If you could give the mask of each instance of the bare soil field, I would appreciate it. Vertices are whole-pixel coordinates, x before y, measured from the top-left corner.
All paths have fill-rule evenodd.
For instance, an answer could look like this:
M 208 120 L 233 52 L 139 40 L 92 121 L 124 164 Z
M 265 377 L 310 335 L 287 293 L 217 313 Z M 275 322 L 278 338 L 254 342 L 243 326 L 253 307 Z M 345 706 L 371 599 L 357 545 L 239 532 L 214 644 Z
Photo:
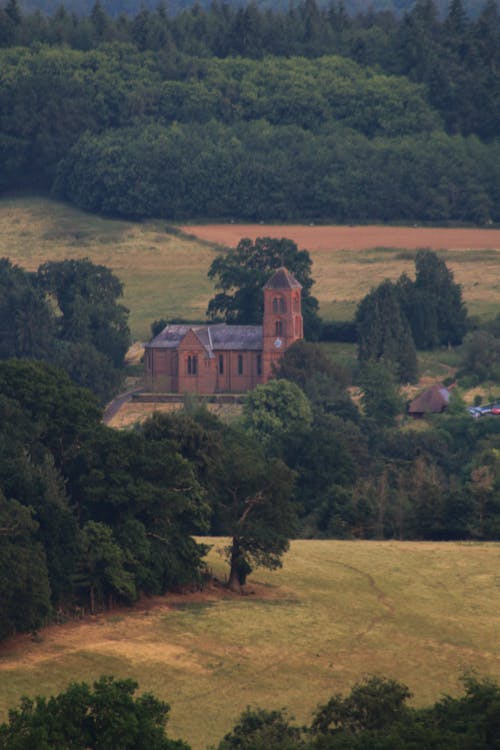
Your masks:
M 444 693 L 461 693 L 460 676 L 471 670 L 500 680 L 500 643 L 498 637 L 500 602 L 498 583 L 500 544 L 337 541 L 294 541 L 281 569 L 274 572 L 258 570 L 250 577 L 247 596 L 234 595 L 219 586 L 185 595 L 170 595 L 140 602 L 138 606 L 47 628 L 35 639 L 23 635 L 0 646 L 0 721 L 23 695 L 49 695 L 63 690 L 71 680 L 92 682 L 102 674 L 129 677 L 171 704 L 170 736 L 184 738 L 196 750 L 204 750 L 224 736 L 247 705 L 278 709 L 286 705 L 298 722 L 309 721 L 312 712 L 335 692 L 347 692 L 355 681 L 369 674 L 388 675 L 410 686 L 417 706 L 431 703 Z M 216 576 L 223 578 L 227 570 L 216 550 L 225 544 L 223 539 L 202 539 L 213 546 L 207 561 Z
M 271 237 L 276 238 L 286 237 L 292 239 L 302 248 L 318 252 L 326 252 L 345 249 L 360 250 L 381 247 L 412 249 L 423 248 L 456 250 L 473 249 L 500 249 L 500 229 L 403 227 L 383 226 L 380 225 L 358 226 L 263 225 L 245 224 L 214 224 L 194 226 L 188 225 L 181 227 L 183 231 L 207 241 L 231 247 L 236 246 L 241 238 Z

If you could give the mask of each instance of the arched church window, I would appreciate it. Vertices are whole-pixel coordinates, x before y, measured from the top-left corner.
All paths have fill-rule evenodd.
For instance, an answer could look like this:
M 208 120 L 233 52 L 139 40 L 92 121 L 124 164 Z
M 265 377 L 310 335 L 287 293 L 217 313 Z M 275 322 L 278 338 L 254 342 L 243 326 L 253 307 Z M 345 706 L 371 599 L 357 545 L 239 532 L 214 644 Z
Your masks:
M 278 313 L 279 311 L 279 300 L 276 296 L 272 301 L 272 305 L 273 313 Z
M 280 297 L 279 302 L 280 311 L 281 313 L 285 313 L 286 311 L 286 301 L 284 297 Z
M 284 325 L 282 320 L 277 320 L 275 323 L 275 335 L 278 337 L 284 335 Z
M 294 309 L 295 312 L 299 312 L 299 299 L 298 295 L 295 295 L 293 299 L 293 303 Z
M 198 359 L 197 355 L 189 355 L 187 359 L 187 374 L 192 376 L 197 375 L 198 367 Z

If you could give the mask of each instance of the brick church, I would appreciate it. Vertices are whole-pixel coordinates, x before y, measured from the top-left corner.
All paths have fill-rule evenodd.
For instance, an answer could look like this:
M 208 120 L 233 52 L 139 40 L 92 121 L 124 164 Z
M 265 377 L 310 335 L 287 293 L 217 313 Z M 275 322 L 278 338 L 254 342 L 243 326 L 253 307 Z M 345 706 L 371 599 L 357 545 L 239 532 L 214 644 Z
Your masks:
M 282 267 L 275 271 L 264 287 L 264 313 L 262 326 L 247 326 L 222 324 L 204 325 L 172 324 L 165 327 L 145 348 L 146 387 L 155 392 L 178 393 L 188 392 L 204 394 L 245 392 L 260 384 L 266 383 L 273 373 L 273 365 L 277 364 L 290 345 L 303 337 L 303 321 L 301 311 L 301 285 L 286 268 Z

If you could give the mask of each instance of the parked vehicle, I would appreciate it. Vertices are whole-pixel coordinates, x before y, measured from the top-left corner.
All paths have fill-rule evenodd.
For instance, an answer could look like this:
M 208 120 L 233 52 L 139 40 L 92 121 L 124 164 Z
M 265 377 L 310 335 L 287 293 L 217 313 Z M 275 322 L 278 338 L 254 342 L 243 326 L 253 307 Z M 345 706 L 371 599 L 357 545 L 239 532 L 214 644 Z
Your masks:
M 472 417 L 476 418 L 490 414 L 494 416 L 500 416 L 500 403 L 487 404 L 489 405 L 476 406 L 468 407 L 467 410 Z

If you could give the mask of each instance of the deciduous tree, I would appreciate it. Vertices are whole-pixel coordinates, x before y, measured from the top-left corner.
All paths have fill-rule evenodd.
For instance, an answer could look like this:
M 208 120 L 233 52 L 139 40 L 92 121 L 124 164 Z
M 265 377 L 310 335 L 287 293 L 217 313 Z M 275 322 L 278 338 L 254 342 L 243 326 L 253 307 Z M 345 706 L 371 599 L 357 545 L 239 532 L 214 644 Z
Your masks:
M 295 530 L 296 511 L 292 495 L 294 479 L 293 472 L 279 459 L 266 459 L 260 447 L 245 433 L 230 429 L 224 434 L 223 459 L 219 468 L 215 499 L 216 524 L 219 532 L 230 537 L 230 543 L 224 550 L 230 565 L 229 588 L 239 590 L 254 567 L 262 566 L 272 569 L 281 567 L 281 558 L 288 548 L 290 538 Z
M 288 239 L 258 238 L 253 242 L 249 239 L 241 239 L 237 248 L 217 257 L 211 265 L 208 276 L 216 281 L 216 288 L 222 290 L 209 303 L 207 314 L 213 318 L 223 316 L 228 323 L 249 324 L 261 324 L 264 310 L 263 287 L 275 269 L 285 265 L 302 285 L 302 310 L 306 338 L 317 338 L 319 333 L 318 302 L 310 293 L 314 282 L 311 276 L 312 261 L 307 250 L 299 250 L 294 241 Z

